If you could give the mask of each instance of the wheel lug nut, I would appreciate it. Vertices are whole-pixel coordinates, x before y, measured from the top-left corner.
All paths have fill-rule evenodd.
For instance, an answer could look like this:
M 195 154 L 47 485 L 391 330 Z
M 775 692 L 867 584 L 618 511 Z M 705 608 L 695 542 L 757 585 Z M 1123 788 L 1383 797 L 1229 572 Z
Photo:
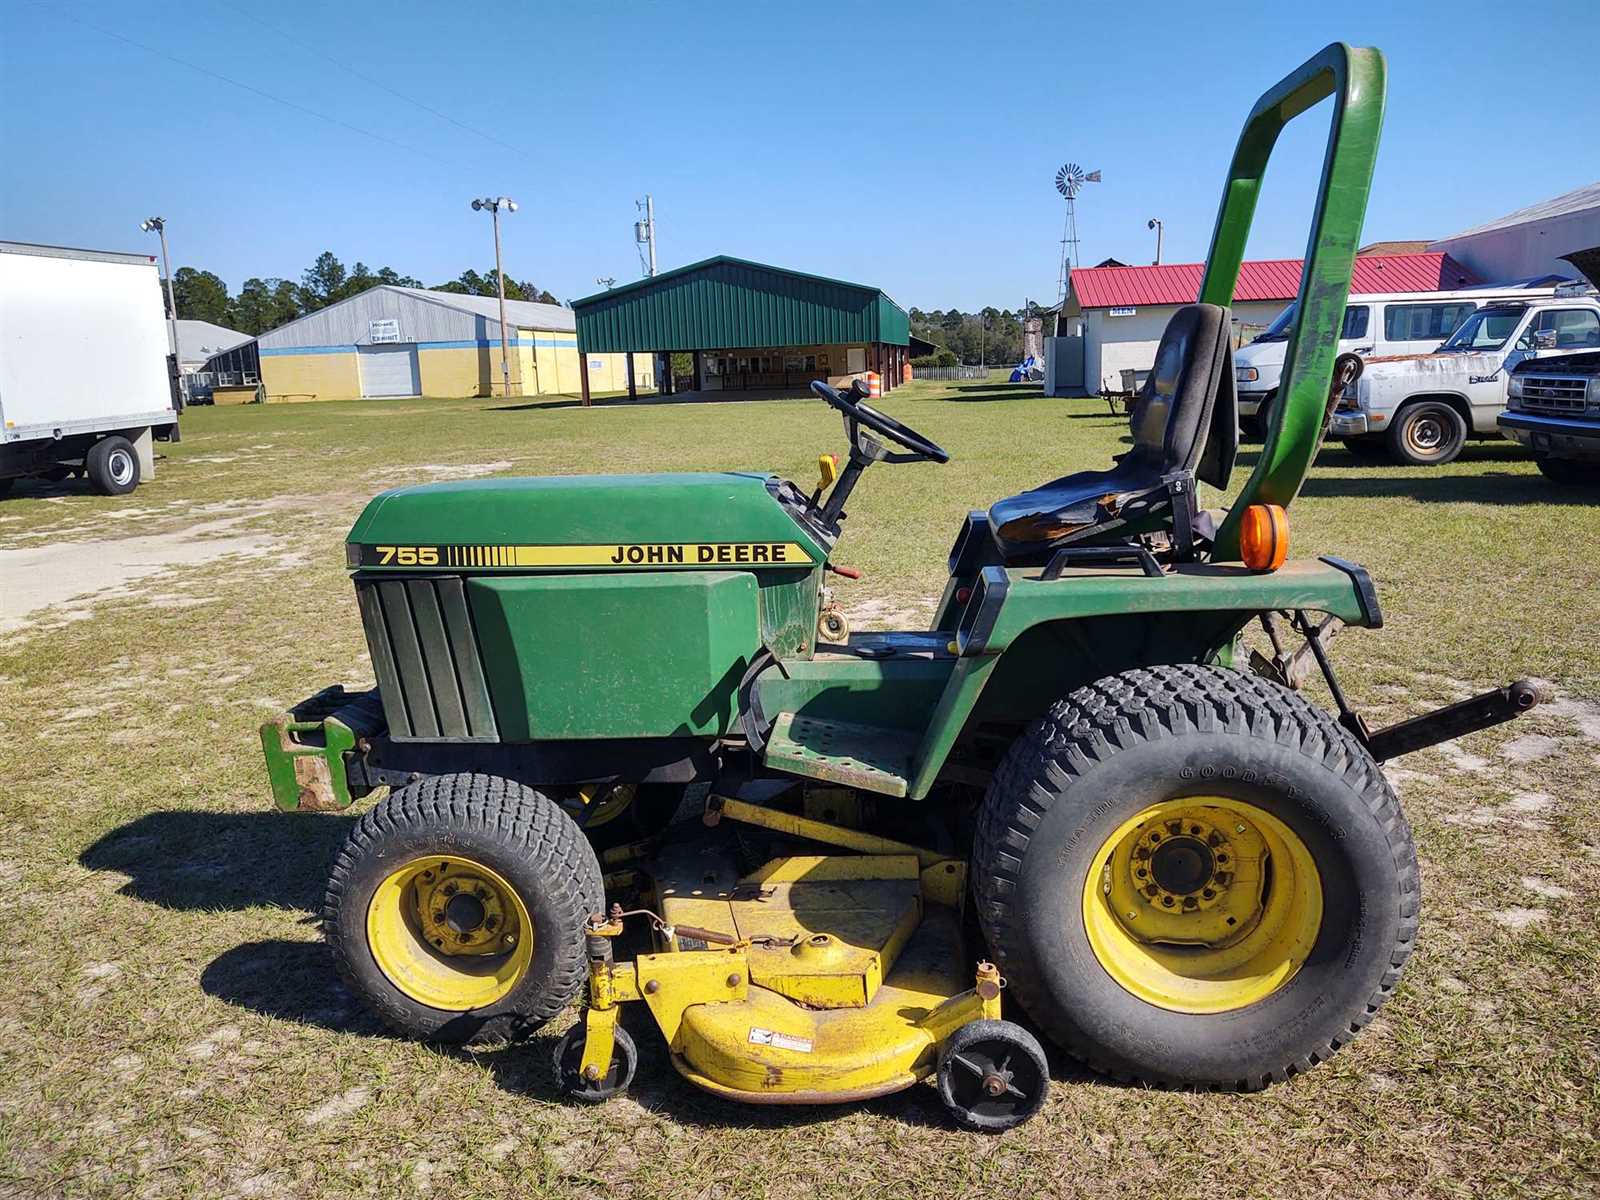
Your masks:
M 457 886 L 452 882 L 445 884 L 442 890 L 445 895 L 452 896 L 456 894 L 458 890 Z

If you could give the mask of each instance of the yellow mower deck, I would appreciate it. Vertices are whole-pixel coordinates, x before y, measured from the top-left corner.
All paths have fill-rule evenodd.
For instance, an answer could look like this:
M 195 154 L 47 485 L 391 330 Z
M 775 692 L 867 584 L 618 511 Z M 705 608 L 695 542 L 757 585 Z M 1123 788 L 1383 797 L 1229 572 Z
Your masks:
M 618 1001 L 643 1000 L 660 1026 L 677 1070 L 694 1084 L 719 1095 L 760 1103 L 833 1103 L 896 1092 L 930 1075 L 950 1034 L 974 1021 L 1000 1018 L 1000 980 L 994 968 L 965 961 L 958 910 L 966 863 L 860 832 L 725 800 L 718 810 L 725 816 L 790 832 L 798 821 L 806 836 L 881 853 L 776 857 L 730 886 L 717 887 L 710 872 L 701 881 L 659 880 L 658 933 L 673 949 L 624 963 L 610 962 L 608 939 L 622 933 L 620 917 L 592 928 L 590 1004 L 582 1064 L 598 1079 L 611 1062 Z

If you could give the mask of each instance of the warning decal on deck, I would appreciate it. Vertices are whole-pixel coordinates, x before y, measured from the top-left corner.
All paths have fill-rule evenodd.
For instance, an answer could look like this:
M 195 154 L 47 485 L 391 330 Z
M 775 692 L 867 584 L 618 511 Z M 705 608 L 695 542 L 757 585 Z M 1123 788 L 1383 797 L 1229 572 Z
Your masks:
M 813 1049 L 813 1043 L 811 1039 L 795 1036 L 758 1027 L 750 1027 L 748 1040 L 751 1044 L 762 1045 L 769 1045 L 779 1048 L 809 1054 Z
M 446 569 L 471 568 L 628 568 L 766 566 L 812 566 L 815 560 L 797 542 L 773 542 L 675 543 L 640 543 L 561 545 L 452 544 L 448 545 L 389 545 L 359 544 L 353 565 L 364 567 L 392 567 Z

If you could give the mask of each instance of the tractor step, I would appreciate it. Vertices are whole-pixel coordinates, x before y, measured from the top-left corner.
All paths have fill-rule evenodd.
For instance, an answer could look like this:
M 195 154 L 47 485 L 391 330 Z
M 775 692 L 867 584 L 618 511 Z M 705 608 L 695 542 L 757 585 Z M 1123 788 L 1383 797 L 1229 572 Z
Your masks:
M 796 774 L 878 793 L 901 797 L 906 796 L 918 739 L 915 734 L 875 726 L 819 719 L 786 712 L 776 716 L 765 753 L 765 762 L 769 766 Z

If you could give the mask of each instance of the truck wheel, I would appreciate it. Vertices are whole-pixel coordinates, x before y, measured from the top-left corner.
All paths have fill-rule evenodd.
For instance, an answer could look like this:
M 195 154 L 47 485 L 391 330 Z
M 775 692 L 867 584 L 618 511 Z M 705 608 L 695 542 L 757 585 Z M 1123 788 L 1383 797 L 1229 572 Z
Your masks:
M 1600 464 L 1551 457 L 1541 454 L 1535 460 L 1538 469 L 1546 478 L 1553 482 L 1566 485 L 1592 485 L 1600 483 Z
M 113 435 L 96 442 L 89 450 L 85 459 L 85 471 L 93 489 L 101 495 L 122 495 L 133 491 L 139 482 L 140 476 L 138 457 L 133 445 L 125 438 Z
M 1396 417 L 1388 433 L 1388 445 L 1391 455 L 1400 462 L 1418 466 L 1442 465 L 1455 460 L 1464 447 L 1468 431 L 1466 421 L 1450 404 L 1442 401 L 1422 400 L 1405 406 Z
M 584 925 L 588 916 L 604 910 L 604 891 L 597 857 L 575 824 L 552 800 L 524 785 L 487 775 L 461 774 L 424 778 L 394 792 L 357 822 L 336 860 L 324 901 L 324 928 L 340 973 L 352 989 L 386 1022 L 405 1035 L 438 1042 L 479 1043 L 527 1036 L 568 1004 L 585 981 Z
M 1157 1085 L 1251 1091 L 1305 1070 L 1333 1054 L 1371 1019 L 1396 985 L 1416 937 L 1420 883 L 1411 834 L 1392 791 L 1371 756 L 1330 714 L 1277 684 L 1216 667 L 1177 665 L 1127 671 L 1079 689 L 1053 707 L 1012 747 L 985 800 L 972 859 L 979 920 L 1014 997 L 1046 1033 L 1097 1071 Z

